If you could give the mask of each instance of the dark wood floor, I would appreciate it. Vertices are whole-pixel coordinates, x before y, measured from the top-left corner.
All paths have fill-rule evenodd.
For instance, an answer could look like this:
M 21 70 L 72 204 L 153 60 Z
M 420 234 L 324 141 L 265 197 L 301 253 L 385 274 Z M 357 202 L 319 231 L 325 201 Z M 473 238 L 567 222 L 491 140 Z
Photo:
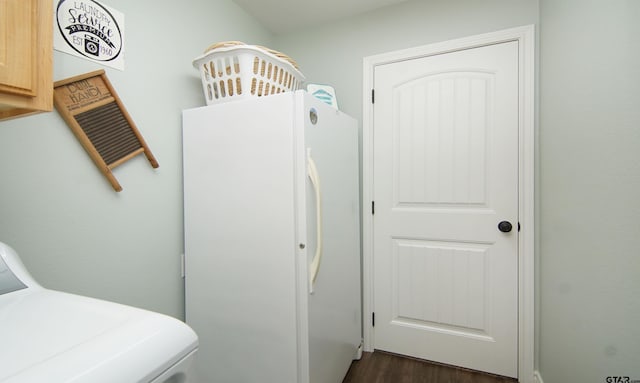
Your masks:
M 372 353 L 364 353 L 361 360 L 353 362 L 345 378 L 343 383 L 516 383 L 517 380 L 436 363 L 409 358 L 385 352 L 376 351 Z

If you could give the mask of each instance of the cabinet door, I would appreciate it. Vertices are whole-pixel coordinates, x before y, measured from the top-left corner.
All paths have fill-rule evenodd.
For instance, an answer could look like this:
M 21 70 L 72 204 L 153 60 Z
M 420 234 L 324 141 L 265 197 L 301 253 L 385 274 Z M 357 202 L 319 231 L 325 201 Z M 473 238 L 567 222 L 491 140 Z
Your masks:
M 53 0 L 0 0 L 0 121 L 45 111 L 51 111 L 53 107 L 52 61 L 53 57 Z
M 35 0 L 0 0 L 0 90 L 7 93 L 30 96 L 35 95 L 35 88 L 34 70 L 36 51 L 36 31 L 34 27 L 37 23 L 37 5 Z

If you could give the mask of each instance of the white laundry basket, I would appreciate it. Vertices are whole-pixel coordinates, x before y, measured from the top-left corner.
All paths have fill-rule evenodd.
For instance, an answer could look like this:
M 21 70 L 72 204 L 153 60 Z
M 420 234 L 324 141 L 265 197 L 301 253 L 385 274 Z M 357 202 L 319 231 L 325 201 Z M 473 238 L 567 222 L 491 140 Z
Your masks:
M 229 101 L 250 98 L 256 98 L 301 89 L 304 77 L 293 60 L 282 53 L 263 47 L 236 42 L 222 42 L 209 47 L 202 56 L 197 57 L 193 62 L 194 67 L 200 71 L 204 93 L 207 105 Z

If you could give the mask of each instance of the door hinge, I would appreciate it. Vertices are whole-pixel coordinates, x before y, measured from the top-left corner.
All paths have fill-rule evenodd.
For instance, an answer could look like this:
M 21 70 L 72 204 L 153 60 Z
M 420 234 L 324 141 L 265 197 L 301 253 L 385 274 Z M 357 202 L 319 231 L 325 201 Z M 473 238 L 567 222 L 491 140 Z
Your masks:
M 371 103 L 373 104 L 375 101 L 375 91 L 373 88 L 371 91 Z
M 185 278 L 186 274 L 185 259 L 185 255 L 183 252 L 180 256 L 181 270 L 181 277 L 184 278 Z
M 372 327 L 375 327 L 375 312 L 372 312 Z
M 519 233 L 521 229 L 520 222 L 518 222 L 517 229 L 517 230 Z
M 372 201 L 371 206 L 371 214 L 374 215 L 375 213 L 375 201 Z

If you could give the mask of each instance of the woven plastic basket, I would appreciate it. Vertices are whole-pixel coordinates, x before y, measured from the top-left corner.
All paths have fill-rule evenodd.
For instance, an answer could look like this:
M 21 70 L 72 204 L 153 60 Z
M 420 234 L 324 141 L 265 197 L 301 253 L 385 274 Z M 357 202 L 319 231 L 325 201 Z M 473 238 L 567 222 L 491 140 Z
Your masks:
M 194 67 L 200 71 L 204 93 L 207 105 L 236 100 L 261 97 L 300 89 L 305 77 L 298 70 L 296 62 L 282 53 L 263 47 L 252 45 L 247 45 L 240 42 L 230 41 L 215 44 L 208 48 L 203 55 L 196 58 L 193 62 Z

